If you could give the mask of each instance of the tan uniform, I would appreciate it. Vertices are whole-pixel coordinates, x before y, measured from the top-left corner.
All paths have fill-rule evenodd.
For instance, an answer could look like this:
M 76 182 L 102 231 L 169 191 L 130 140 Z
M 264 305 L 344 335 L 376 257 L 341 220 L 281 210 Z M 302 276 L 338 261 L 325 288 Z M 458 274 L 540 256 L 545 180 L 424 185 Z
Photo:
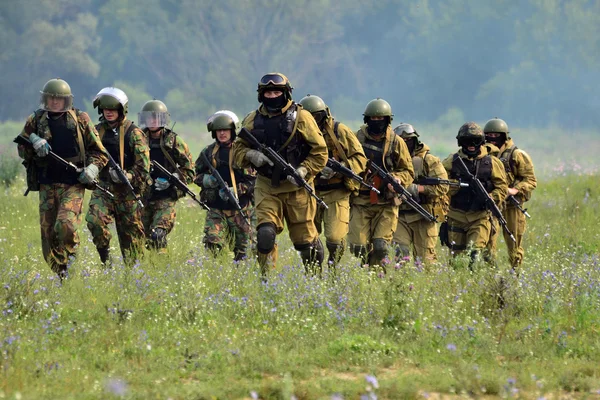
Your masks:
M 524 151 L 516 147 L 512 139 L 509 138 L 499 151 L 497 156 L 503 164 L 505 169 L 509 188 L 514 188 L 520 191 L 514 196 L 521 204 L 524 208 L 524 203 L 530 199 L 533 191 L 537 186 L 537 180 L 535 176 L 533 163 L 529 155 Z M 507 200 L 504 205 L 502 212 L 507 224 L 508 229 L 512 232 L 516 240 L 515 244 L 505 231 L 503 233 L 508 252 L 509 262 L 513 268 L 518 268 L 522 262 L 524 254 L 524 250 L 522 246 L 523 235 L 526 229 L 526 217 L 514 204 Z M 497 241 L 501 228 L 494 218 L 494 227 L 487 248 L 488 253 L 491 260 L 495 259 L 497 248 Z
M 467 247 L 472 246 L 473 250 L 471 254 L 472 262 L 478 256 L 479 250 L 485 248 L 489 239 L 491 230 L 491 212 L 481 205 L 483 200 L 476 198 L 471 188 L 457 188 L 451 187 L 449 191 L 450 201 L 450 208 L 448 214 L 448 235 L 452 250 L 455 256 L 463 252 Z M 493 200 L 498 205 L 502 204 L 506 195 L 508 187 L 504 170 L 501 162 L 496 158 L 489 155 L 487 146 L 482 146 L 480 154 L 475 159 L 477 165 L 476 170 L 480 172 L 477 175 Z M 454 153 L 442 161 L 450 179 L 457 179 L 456 169 L 453 165 Z M 469 165 L 469 159 L 460 149 L 457 154 Z M 483 170 L 488 170 L 488 175 L 484 176 Z M 463 207 L 466 203 L 467 209 Z
M 336 264 L 343 255 L 350 217 L 350 194 L 359 190 L 356 182 L 336 174 L 330 180 L 325 180 L 318 175 L 315 183 L 317 194 L 327 204 L 328 209 L 319 206 L 314 220 L 319 234 L 324 230 L 326 241 L 326 246 L 329 252 L 329 262 Z M 342 162 L 356 174 L 362 174 L 366 167 L 367 160 L 361 145 L 352 130 L 342 123 L 336 122 L 330 116 L 325 123 L 322 133 L 325 139 L 330 157 Z
M 401 204 L 399 208 L 398 224 L 392 241 L 403 257 L 409 257 L 411 242 L 414 248 L 413 257 L 417 260 L 427 263 L 437 260 L 435 247 L 438 234 L 437 224 L 424 219 L 421 215 L 406 204 Z M 426 144 L 422 144 L 415 151 L 413 158 L 413 166 L 415 173 L 415 182 L 422 177 L 427 177 L 443 179 L 447 179 L 447 173 L 439 158 L 429 153 L 430 149 Z M 442 201 L 448 190 L 448 185 L 424 185 L 424 190 L 419 196 L 419 204 L 432 215 L 440 217 L 443 215 L 442 208 Z
M 350 227 L 348 239 L 351 248 L 355 256 L 362 258 L 363 263 L 373 265 L 383 265 L 389 262 L 387 258 L 388 246 L 391 241 L 398 222 L 397 214 L 399 201 L 378 178 L 369 173 L 365 173 L 365 181 L 372 184 L 382 192 L 378 195 L 364 188 L 360 189 L 358 195 L 351 199 Z M 411 158 L 407 147 L 403 140 L 395 134 L 390 125 L 383 136 L 378 140 L 367 134 L 367 126 L 363 124 L 357 133 L 357 137 L 363 148 L 367 157 L 385 169 L 405 186 L 413 182 L 414 172 Z
M 275 243 L 272 247 L 265 239 L 260 230 L 273 226 L 276 234 L 282 233 L 284 226 L 284 219 L 287 224 L 290 238 L 296 249 L 302 254 L 318 242 L 318 233 L 314 221 L 317 206 L 315 200 L 302 188 L 296 186 L 283 177 L 276 186 L 272 184 L 271 178 L 266 174 L 264 166 L 259 168 L 255 189 L 255 209 L 257 220 L 257 249 L 259 253 L 259 263 L 264 272 L 267 266 L 275 267 L 277 258 L 277 247 Z M 288 101 L 287 105 L 276 115 L 269 114 L 263 105 L 246 116 L 243 121 L 243 127 L 255 134 L 255 122 L 259 113 L 266 121 L 286 115 L 288 110 L 293 105 L 298 108 L 290 138 L 308 149 L 306 156 L 298 165 L 291 165 L 295 168 L 302 166 L 308 170 L 305 180 L 312 185 L 315 176 L 325 167 L 327 159 L 327 149 L 325 141 L 312 115 L 300 106 Z M 235 164 L 241 168 L 248 168 L 253 166 L 245 157 L 247 152 L 250 148 L 247 142 L 239 137 L 233 143 L 233 155 Z M 276 149 L 285 160 L 289 146 L 282 142 L 282 147 Z

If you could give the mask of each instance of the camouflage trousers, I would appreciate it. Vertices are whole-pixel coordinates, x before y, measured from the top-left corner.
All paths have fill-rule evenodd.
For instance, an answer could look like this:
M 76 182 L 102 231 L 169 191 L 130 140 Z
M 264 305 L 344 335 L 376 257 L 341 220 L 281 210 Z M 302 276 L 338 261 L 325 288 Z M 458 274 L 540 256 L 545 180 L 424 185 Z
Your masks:
M 93 242 L 98 249 L 108 249 L 112 236 L 108 226 L 115 221 L 121 252 L 125 260 L 133 260 L 142 248 L 144 243 L 144 229 L 141 218 L 141 211 L 135 199 L 131 199 L 130 196 L 113 192 L 115 197 L 111 198 L 98 190 L 94 190 L 91 198 L 88 212 L 86 216 L 86 221 L 93 238 Z
M 76 248 L 79 243 L 79 236 L 77 230 L 81 224 L 83 200 L 85 190 L 83 185 L 53 184 L 41 184 L 39 194 L 39 206 L 42 250 L 44 258 L 53 271 L 57 273 L 62 272 L 59 267 L 67 265 L 70 258 L 75 256 Z
M 142 221 L 147 240 L 147 247 L 165 248 L 167 244 L 166 236 L 171 232 L 174 226 L 176 217 L 176 209 L 175 211 L 176 200 L 169 198 L 161 198 L 147 201 L 142 212 Z M 162 230 L 162 232 L 156 230 L 158 229 Z
M 411 244 L 413 248 L 412 253 L 414 260 L 428 264 L 437 261 L 436 248 L 436 243 L 438 235 L 438 228 L 436 222 L 431 222 L 425 219 L 415 212 L 400 212 L 398 216 L 398 225 L 393 237 L 393 243 L 397 251 L 396 255 L 397 259 L 401 257 L 410 257 L 411 253 Z
M 240 211 L 234 210 L 221 210 L 213 208 L 207 212 L 205 222 L 203 243 L 207 249 L 214 252 L 218 252 L 223 249 L 233 247 L 234 256 L 236 261 L 246 258 L 254 240 L 254 210 L 252 206 L 247 206 Z M 244 216 L 251 221 L 250 225 L 244 220 Z
M 521 211 L 514 207 L 508 206 L 502 213 L 507 223 L 507 227 L 513 234 L 516 240 L 516 244 L 502 228 L 496 218 L 493 218 L 493 227 L 488 244 L 486 248 L 486 256 L 491 261 L 495 261 L 497 250 L 497 242 L 501 229 L 507 247 L 509 262 L 514 269 L 518 268 L 523 261 L 524 253 L 524 249 L 522 246 L 523 237 L 526 229 L 526 217 Z

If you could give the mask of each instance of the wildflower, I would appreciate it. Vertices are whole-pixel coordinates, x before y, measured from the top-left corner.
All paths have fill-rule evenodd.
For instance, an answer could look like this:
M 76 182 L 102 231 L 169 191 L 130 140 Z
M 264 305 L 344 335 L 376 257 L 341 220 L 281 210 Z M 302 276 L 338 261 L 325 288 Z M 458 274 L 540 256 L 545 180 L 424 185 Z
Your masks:
M 456 345 L 453 344 L 449 344 L 446 346 L 447 350 L 454 352 L 458 349 L 457 348 Z
M 376 389 L 379 388 L 378 382 L 376 377 L 372 375 L 366 375 L 365 380 L 366 378 L 367 383 L 371 385 L 372 387 Z
M 110 378 L 106 383 L 105 387 L 106 391 L 107 391 L 117 396 L 124 397 L 127 391 L 127 386 L 125 382 L 121 379 L 117 378 Z

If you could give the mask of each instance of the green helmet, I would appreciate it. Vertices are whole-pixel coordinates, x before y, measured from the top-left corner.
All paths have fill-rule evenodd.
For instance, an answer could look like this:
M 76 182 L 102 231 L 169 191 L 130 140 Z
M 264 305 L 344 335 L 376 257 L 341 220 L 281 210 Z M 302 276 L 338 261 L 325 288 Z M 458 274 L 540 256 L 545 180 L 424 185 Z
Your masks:
M 484 136 L 483 132 L 481 128 L 477 123 L 471 121 L 462 125 L 459 129 L 456 139 L 458 140 L 458 144 L 462 146 L 461 142 L 462 143 L 467 142 L 475 142 L 475 144 L 479 143 L 479 145 L 484 143 Z
M 404 139 L 413 138 L 413 137 L 418 139 L 419 135 L 412 125 L 407 123 L 401 123 L 396 127 L 394 129 L 394 133 L 395 133 L 399 136 Z
M 393 115 L 392 110 L 390 104 L 386 101 L 380 98 L 376 98 L 368 103 L 363 114 L 365 124 L 369 117 L 388 117 L 390 123 L 393 119 Z
M 208 119 L 207 124 L 207 129 L 211 134 L 213 139 L 216 139 L 216 130 L 225 130 L 230 129 L 232 133 L 231 138 L 232 142 L 236 137 L 236 131 L 239 126 L 239 119 L 236 114 L 231 111 L 227 110 L 220 110 L 215 113 Z
M 146 102 L 143 106 L 141 112 L 138 113 L 138 125 L 142 128 L 158 128 L 168 126 L 170 123 L 170 114 L 168 111 L 167 107 L 162 101 L 154 99 Z
M 303 108 L 311 113 L 315 113 L 321 111 L 327 111 L 328 107 L 320 97 L 313 95 L 308 94 L 308 95 L 301 99 L 299 103 Z
M 507 125 L 505 121 L 498 118 L 494 118 L 487 121 L 485 125 L 483 130 L 484 134 L 487 133 L 503 133 L 506 139 L 510 138 L 509 137 L 509 130 Z
M 93 101 L 94 108 L 98 108 L 98 114 L 102 115 L 102 109 L 118 110 L 123 118 L 128 113 L 128 97 L 122 90 L 115 87 L 105 87 L 97 94 Z
M 41 95 L 40 100 L 40 108 L 47 111 L 56 112 L 64 112 L 72 108 L 73 104 L 73 97 L 70 86 L 67 82 L 59 78 L 48 80 L 40 92 Z M 64 104 L 55 106 L 47 102 L 51 99 L 64 99 Z
M 262 77 L 258 84 L 257 90 L 258 94 L 258 101 L 262 103 L 263 101 L 263 96 L 265 91 L 274 90 L 282 91 L 284 95 L 287 100 L 291 100 L 291 96 L 293 88 L 290 83 L 287 77 L 280 73 L 276 72 L 272 72 L 267 74 Z

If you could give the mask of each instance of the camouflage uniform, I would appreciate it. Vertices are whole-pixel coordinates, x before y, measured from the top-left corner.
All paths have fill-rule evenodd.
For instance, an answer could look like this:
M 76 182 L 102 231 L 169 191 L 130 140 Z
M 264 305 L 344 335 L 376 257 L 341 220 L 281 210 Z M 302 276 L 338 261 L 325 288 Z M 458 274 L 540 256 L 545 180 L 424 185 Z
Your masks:
M 154 184 L 145 199 L 142 220 L 147 239 L 147 246 L 159 249 L 165 249 L 167 245 L 167 236 L 173 229 L 176 217 L 175 205 L 178 199 L 186 195 L 172 184 L 167 190 L 156 190 Z M 159 163 L 170 172 L 178 174 L 180 180 L 189 185 L 194 180 L 194 173 L 192 157 L 188 147 L 184 140 L 174 132 L 166 128 L 162 128 L 158 133 L 158 138 L 152 138 L 152 132 L 147 127 L 143 131 L 150 148 L 150 159 Z M 151 176 L 154 182 L 161 176 L 157 170 L 151 170 Z
M 398 207 L 400 202 L 396 194 L 383 185 L 380 179 L 367 171 L 363 179 L 381 191 L 380 195 L 367 189 L 360 188 L 358 196 L 351 198 L 350 225 L 348 239 L 352 251 L 355 256 L 361 257 L 364 264 L 385 266 L 388 262 L 388 249 L 398 222 Z M 414 181 L 414 173 L 411 158 L 405 143 L 393 133 L 392 128 L 388 125 L 384 135 L 375 139 L 368 131 L 367 125 L 363 125 L 356 134 L 368 159 L 389 172 L 405 187 Z
M 109 197 L 99 190 L 93 191 L 86 219 L 88 228 L 92 234 L 93 240 L 103 262 L 108 261 L 108 251 L 112 235 L 108 227 L 114 220 L 118 236 L 122 255 L 128 261 L 133 260 L 144 245 L 144 229 L 141 217 L 141 210 L 135 197 L 124 183 L 115 183 L 109 176 L 109 165 L 100 172 L 100 183 L 114 194 L 114 198 Z M 120 164 L 123 171 L 132 175 L 131 183 L 137 195 L 143 195 L 151 183 L 149 172 L 150 166 L 150 158 L 149 149 L 143 131 L 129 120 L 122 118 L 114 131 L 106 121 L 99 123 L 96 127 L 104 145 L 115 161 Z M 120 152 L 119 137 L 124 135 L 123 161 L 121 161 Z
M 81 222 L 81 213 L 85 187 L 78 180 L 77 173 L 67 170 L 48 156 L 41 158 L 37 156 L 32 148 L 19 145 L 18 150 L 28 171 L 28 189 L 39 190 L 39 206 L 42 248 L 44 258 L 53 271 L 61 276 L 65 275 L 68 262 L 75 254 L 79 239 L 77 230 Z M 55 153 L 79 166 L 94 164 L 101 170 L 107 162 L 106 152 L 87 113 L 72 108 L 56 119 L 49 113 L 41 109 L 29 116 L 20 135 L 27 138 L 33 133 L 47 140 Z M 85 158 L 81 153 L 81 148 L 85 152 Z
M 451 187 L 449 191 L 450 201 L 447 224 L 450 247 L 455 256 L 463 252 L 470 244 L 473 248 L 471 255 L 471 265 L 475 262 L 479 255 L 480 250 L 485 248 L 489 239 L 491 230 L 491 213 L 487 208 L 484 201 L 476 196 L 472 187 L 462 188 Z M 457 155 L 462 158 L 468 168 L 482 183 L 491 197 L 497 205 L 502 205 L 508 189 L 506 178 L 502 164 L 499 160 L 488 153 L 488 147 L 483 146 L 483 133 L 480 127 L 472 121 L 464 124 L 460 129 L 457 137 L 460 145 L 461 137 L 481 138 L 478 155 L 465 155 L 465 147 L 456 153 L 449 156 L 442 162 L 450 179 L 457 179 L 466 182 L 465 175 L 453 158 Z
M 264 104 L 244 118 L 243 127 L 247 129 L 262 143 L 278 151 L 281 156 L 295 168 L 305 174 L 305 179 L 311 186 L 315 176 L 325 167 L 327 159 L 327 149 L 325 141 L 316 123 L 311 114 L 292 101 L 289 81 L 281 73 L 266 74 L 258 85 L 259 101 Z M 316 201 L 306 191 L 290 182 L 283 173 L 277 180 L 278 171 L 266 164 L 257 167 L 258 174 L 255 190 L 255 199 L 257 219 L 257 247 L 259 264 L 264 275 L 268 266 L 275 267 L 277 259 L 276 235 L 283 231 L 285 219 L 291 240 L 307 268 L 319 267 L 325 255 L 314 220 L 316 209 Z M 255 155 L 256 150 L 250 148 L 247 142 L 238 137 L 234 142 L 233 151 L 234 162 L 244 169 L 254 164 L 249 159 L 249 154 Z M 282 91 L 285 97 L 280 107 L 274 108 L 270 112 L 265 103 L 264 93 L 270 90 Z
M 437 260 L 436 250 L 435 248 L 438 235 L 438 228 L 436 222 L 430 222 L 406 204 L 401 204 L 399 208 L 398 225 L 393 237 L 393 242 L 397 249 L 397 256 L 409 257 L 410 253 L 410 244 L 414 247 L 413 256 L 415 260 L 419 260 L 426 263 L 430 263 Z M 429 153 L 430 149 L 426 144 L 419 142 L 411 154 L 415 176 L 415 183 L 420 178 L 427 177 L 432 178 L 447 179 L 447 173 L 439 158 Z M 425 210 L 438 218 L 443 217 L 442 203 L 448 190 L 448 185 L 424 185 L 417 199 L 419 203 Z

